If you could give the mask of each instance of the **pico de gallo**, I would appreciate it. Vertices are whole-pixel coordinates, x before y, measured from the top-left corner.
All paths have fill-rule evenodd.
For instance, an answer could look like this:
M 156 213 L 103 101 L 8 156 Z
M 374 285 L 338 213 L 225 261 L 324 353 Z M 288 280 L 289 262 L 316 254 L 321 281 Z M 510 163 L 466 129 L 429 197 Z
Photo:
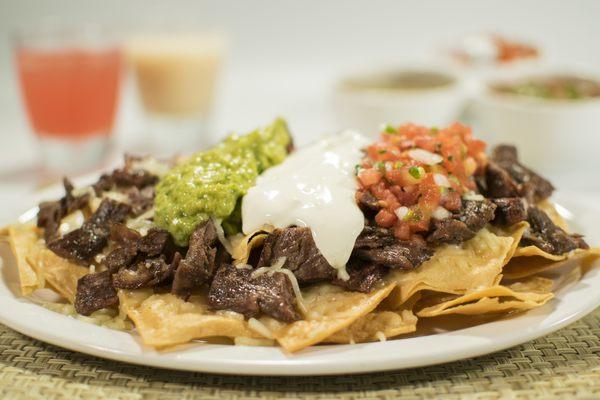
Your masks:
M 487 157 L 484 152 L 486 147 L 485 142 L 473 138 L 471 129 L 459 123 L 455 123 L 446 128 L 440 129 L 408 124 L 397 127 L 384 126 L 380 135 L 380 140 L 373 143 L 365 149 L 365 156 L 356 167 L 359 188 L 356 194 L 357 200 L 368 193 L 378 200 L 379 210 L 374 218 L 377 225 L 392 230 L 397 238 L 403 240 L 415 239 L 420 240 L 424 232 L 428 231 L 431 219 L 444 219 L 460 209 L 463 196 L 477 196 L 477 188 L 474 178 L 487 165 Z

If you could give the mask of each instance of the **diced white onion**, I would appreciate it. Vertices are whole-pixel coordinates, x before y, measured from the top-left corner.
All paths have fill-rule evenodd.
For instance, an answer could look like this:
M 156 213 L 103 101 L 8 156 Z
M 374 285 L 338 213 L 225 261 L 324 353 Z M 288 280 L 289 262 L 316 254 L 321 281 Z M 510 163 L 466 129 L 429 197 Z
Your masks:
M 408 214 L 409 213 L 409 209 L 405 206 L 400 206 L 402 207 L 399 207 L 394 211 L 399 220 L 403 220 Z
M 225 234 L 221 224 L 221 220 L 218 219 L 213 217 L 211 219 L 215 227 L 218 239 L 229 254 L 234 254 L 234 249 L 231 243 L 225 236 Z
M 484 196 L 481 195 L 471 191 L 463 195 L 463 199 L 473 201 L 483 201 L 485 200 Z
M 450 187 L 451 185 L 448 179 L 445 175 L 439 173 L 435 173 L 433 176 L 433 177 L 435 184 L 441 187 Z
M 412 149 L 407 152 L 409 156 L 416 161 L 421 162 L 428 165 L 434 165 L 440 163 L 444 159 L 440 155 L 421 149 Z
M 436 208 L 432 214 L 432 216 L 434 219 L 441 220 L 447 218 L 451 216 L 451 213 L 446 209 L 440 206 Z
M 145 157 L 141 159 L 133 161 L 132 166 L 133 170 L 144 170 L 150 173 L 159 177 L 162 177 L 169 171 L 170 167 L 168 163 L 161 162 L 156 159 L 152 157 Z

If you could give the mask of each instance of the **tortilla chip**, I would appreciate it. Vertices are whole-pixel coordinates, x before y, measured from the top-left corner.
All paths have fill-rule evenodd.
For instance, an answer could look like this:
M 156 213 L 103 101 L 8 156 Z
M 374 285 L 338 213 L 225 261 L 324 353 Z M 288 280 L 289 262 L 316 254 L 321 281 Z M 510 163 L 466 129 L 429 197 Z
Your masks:
M 374 311 L 360 318 L 348 327 L 337 332 L 325 340 L 325 342 L 338 343 L 360 343 L 391 338 L 403 334 L 410 333 L 416 331 L 417 322 L 417 318 L 412 311 L 414 305 L 421 295 L 417 294 L 402 306 L 400 310 L 394 311 L 386 310 L 378 308 Z
M 501 236 L 484 228 L 472 239 L 460 245 L 446 245 L 438 248 L 432 258 L 414 270 L 408 271 L 392 271 L 386 279 L 390 282 L 394 282 L 398 285 L 393 296 L 385 303 L 390 307 L 394 306 L 389 302 L 395 302 L 397 308 L 416 293 L 423 290 L 455 294 L 463 294 L 482 288 L 495 286 L 501 279 L 502 268 L 509 259 L 514 247 L 515 239 L 510 236 Z M 515 230 L 514 234 L 519 236 L 522 228 Z
M 44 277 L 45 281 L 57 292 L 70 302 L 74 303 L 76 292 L 78 279 L 89 273 L 89 269 L 80 265 L 74 263 L 57 255 L 45 247 L 37 251 L 30 252 L 26 257 L 27 261 L 36 271 L 40 275 Z
M 43 248 L 39 242 L 41 235 L 41 230 L 34 225 L 26 224 L 20 225 L 12 225 L 6 228 L 4 232 L 10 245 L 12 253 L 15 258 L 19 276 L 21 293 L 24 297 L 36 290 L 44 287 L 44 278 L 42 274 L 38 274 L 29 264 L 26 259 L 28 255 L 36 253 Z
M 262 317 L 261 321 L 272 333 L 274 337 L 284 349 L 290 352 L 294 352 L 323 341 L 337 332 L 348 327 L 358 319 L 374 310 L 381 301 L 391 292 L 396 284 L 392 283 L 368 293 L 351 292 L 330 284 L 325 283 L 313 286 L 303 291 L 304 303 L 307 311 L 304 320 L 297 321 L 290 324 L 284 324 L 272 318 Z
M 231 247 L 230 251 L 235 264 L 247 264 L 252 250 L 257 247 L 261 246 L 268 234 L 268 230 L 264 229 L 263 230 L 259 230 L 247 235 L 237 235 L 229 239 L 230 241 Z
M 546 199 L 536 204 L 538 208 L 539 208 L 547 214 L 553 222 L 553 223 L 561 228 L 567 232 L 569 232 L 569 228 L 567 223 L 557 210 L 555 204 L 550 201 Z
M 519 282 L 509 286 L 503 286 L 499 285 L 474 292 L 440 303 L 436 305 L 424 308 L 417 312 L 417 317 L 433 317 L 451 314 L 476 315 L 491 313 L 511 312 L 522 311 L 538 307 L 544 304 L 555 296 L 549 291 L 552 286 L 552 280 L 536 277 L 530 281 L 523 283 Z
M 503 271 L 504 278 L 513 279 L 519 279 L 540 273 L 558 269 L 571 262 L 580 262 L 585 263 L 594 261 L 600 257 L 600 248 L 591 248 L 593 249 L 583 250 L 579 249 L 569 253 L 559 256 L 554 256 L 546 253 L 542 256 L 515 257 L 506 265 Z
M 198 339 L 213 337 L 225 337 L 234 338 L 238 337 L 255 338 L 262 337 L 251 330 L 242 315 L 230 312 L 226 313 L 213 312 L 208 309 L 206 294 L 192 296 L 187 302 L 171 294 L 153 294 L 151 289 L 132 291 L 119 291 L 119 297 L 122 308 L 134 323 L 145 345 L 157 348 L 163 348 L 185 343 Z

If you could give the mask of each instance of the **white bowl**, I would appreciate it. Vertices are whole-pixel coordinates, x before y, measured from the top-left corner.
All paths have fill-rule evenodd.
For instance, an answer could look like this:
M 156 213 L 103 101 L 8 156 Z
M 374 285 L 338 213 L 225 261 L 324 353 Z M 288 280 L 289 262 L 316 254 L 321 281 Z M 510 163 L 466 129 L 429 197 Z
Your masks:
M 454 73 L 428 68 L 403 68 L 375 73 L 371 73 L 351 76 L 343 80 L 336 89 L 335 100 L 335 107 L 337 119 L 345 126 L 360 130 L 366 134 L 377 135 L 381 124 L 387 123 L 396 125 L 409 122 L 431 126 L 445 126 L 457 120 L 463 110 L 467 97 L 461 80 Z M 421 72 L 438 74 L 447 77 L 449 82 L 443 85 L 429 88 L 411 88 L 413 89 L 352 87 L 348 83 L 352 81 L 377 79 L 379 77 L 414 72 Z
M 511 143 L 518 147 L 521 159 L 528 165 L 541 170 L 560 173 L 583 168 L 600 168 L 600 157 L 598 151 L 600 147 L 600 98 L 593 98 L 574 100 L 559 100 L 543 99 L 519 95 L 496 93 L 491 90 L 483 90 L 471 104 L 472 122 L 476 129 L 477 135 L 494 144 L 501 143 Z

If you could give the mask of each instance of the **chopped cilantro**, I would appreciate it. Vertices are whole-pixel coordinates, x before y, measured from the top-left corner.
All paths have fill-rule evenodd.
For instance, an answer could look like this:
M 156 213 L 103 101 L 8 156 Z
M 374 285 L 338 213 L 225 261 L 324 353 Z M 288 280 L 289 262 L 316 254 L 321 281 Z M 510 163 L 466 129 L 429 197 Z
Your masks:
M 355 172 L 355 175 L 359 175 L 358 174 L 361 169 L 361 166 L 358 164 L 356 164 L 354 168 Z
M 376 169 L 380 169 L 380 170 L 385 168 L 385 164 L 382 162 L 376 162 L 374 165 L 374 166 Z
M 439 131 L 439 128 L 435 126 L 434 126 L 430 128 L 430 132 L 432 135 L 436 135 Z
M 447 158 L 448 161 L 453 161 L 454 158 L 453 155 L 449 155 Z
M 384 130 L 386 133 L 393 134 L 397 133 L 397 131 L 392 125 L 388 124 L 386 124 L 384 128 Z
M 385 149 L 379 149 L 378 152 L 379 154 L 383 154 L 387 153 L 387 150 Z
M 397 161 L 394 163 L 394 167 L 395 169 L 399 169 L 403 167 L 404 165 L 405 164 L 401 161 Z

